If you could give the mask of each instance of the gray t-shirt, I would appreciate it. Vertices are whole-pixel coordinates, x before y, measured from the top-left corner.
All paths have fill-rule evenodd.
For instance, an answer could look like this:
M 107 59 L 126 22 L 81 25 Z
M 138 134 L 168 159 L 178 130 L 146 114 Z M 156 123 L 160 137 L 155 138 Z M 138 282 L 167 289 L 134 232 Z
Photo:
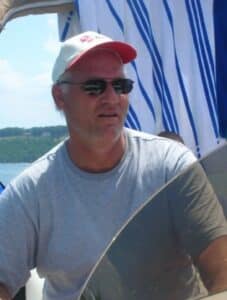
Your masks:
M 13 294 L 23 285 L 29 277 L 29 271 L 35 266 L 40 276 L 45 278 L 44 294 L 43 299 L 48 300 L 75 300 L 93 266 L 115 234 L 134 211 L 144 203 L 148 198 L 152 194 L 187 166 L 196 160 L 193 154 L 184 146 L 179 143 L 155 136 L 131 130 L 125 128 L 125 133 L 127 137 L 127 148 L 124 155 L 118 165 L 110 171 L 96 174 L 85 172 L 74 165 L 68 155 L 65 141 L 35 162 L 7 187 L 1 196 L 0 207 L 0 282 L 5 283 Z M 218 235 L 219 228 L 215 228 L 214 236 Z M 210 235 L 207 239 L 207 244 L 212 239 Z M 222 228 L 219 235 L 224 234 Z

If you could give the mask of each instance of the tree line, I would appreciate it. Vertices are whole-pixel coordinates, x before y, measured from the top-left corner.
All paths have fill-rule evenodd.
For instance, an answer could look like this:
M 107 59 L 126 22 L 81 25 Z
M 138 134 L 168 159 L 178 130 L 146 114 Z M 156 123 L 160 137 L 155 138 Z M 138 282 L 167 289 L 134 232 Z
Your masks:
M 44 136 L 50 136 L 54 138 L 57 138 L 67 135 L 67 127 L 62 125 L 58 125 L 60 126 L 39 127 L 33 127 L 28 129 L 26 128 L 11 127 L 2 129 L 0 129 L 0 138 L 3 137 L 7 137 L 26 136 L 31 136 L 35 137 Z
M 53 126 L 49 127 L 36 127 L 28 129 L 20 128 L 8 128 L 0 129 L 0 163 L 6 163 L 31 162 L 35 160 L 41 156 L 48 151 L 58 143 L 67 137 L 68 134 L 66 126 Z

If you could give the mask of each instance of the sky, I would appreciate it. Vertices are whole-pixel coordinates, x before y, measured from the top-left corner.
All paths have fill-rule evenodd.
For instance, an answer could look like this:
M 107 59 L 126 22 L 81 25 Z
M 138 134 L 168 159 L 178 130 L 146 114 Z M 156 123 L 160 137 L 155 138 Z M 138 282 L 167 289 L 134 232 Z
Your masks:
M 64 117 L 55 109 L 51 94 L 51 73 L 55 58 L 58 52 L 59 47 L 57 18 L 57 14 L 45 14 L 41 15 L 33 15 L 14 19 L 8 22 L 3 30 L 0 34 L 0 129 L 8 127 L 18 127 L 29 128 L 39 126 L 46 126 L 65 125 Z

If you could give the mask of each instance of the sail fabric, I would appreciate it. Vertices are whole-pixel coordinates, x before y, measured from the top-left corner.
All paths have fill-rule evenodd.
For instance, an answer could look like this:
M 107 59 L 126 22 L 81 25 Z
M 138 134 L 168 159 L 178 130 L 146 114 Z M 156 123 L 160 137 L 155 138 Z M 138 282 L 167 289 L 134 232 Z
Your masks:
M 126 123 L 128 127 L 156 134 L 164 130 L 173 131 L 181 135 L 187 145 L 199 157 L 209 152 L 218 146 L 223 140 L 220 136 L 220 132 L 216 86 L 214 25 L 213 18 L 213 0 L 114 0 L 75 0 L 75 11 L 68 14 L 59 14 L 59 24 L 61 24 L 59 32 L 60 39 L 63 40 L 80 31 L 94 30 L 110 36 L 115 39 L 126 41 L 134 45 L 138 51 L 138 58 L 127 66 L 127 73 L 135 82 L 134 92 L 130 95 L 130 105 Z

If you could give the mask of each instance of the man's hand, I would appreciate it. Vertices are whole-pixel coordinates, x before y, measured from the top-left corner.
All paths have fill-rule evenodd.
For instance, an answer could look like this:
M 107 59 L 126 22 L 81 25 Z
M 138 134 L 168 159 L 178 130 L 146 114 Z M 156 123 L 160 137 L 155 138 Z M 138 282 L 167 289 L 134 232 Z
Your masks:
M 203 281 L 206 287 L 210 293 L 215 293 L 223 291 L 227 289 L 227 236 L 223 236 L 216 239 L 195 259 L 195 263 L 199 269 Z
M 0 283 L 0 300 L 12 300 L 12 298 L 9 293 L 7 288 L 5 287 L 6 286 Z

